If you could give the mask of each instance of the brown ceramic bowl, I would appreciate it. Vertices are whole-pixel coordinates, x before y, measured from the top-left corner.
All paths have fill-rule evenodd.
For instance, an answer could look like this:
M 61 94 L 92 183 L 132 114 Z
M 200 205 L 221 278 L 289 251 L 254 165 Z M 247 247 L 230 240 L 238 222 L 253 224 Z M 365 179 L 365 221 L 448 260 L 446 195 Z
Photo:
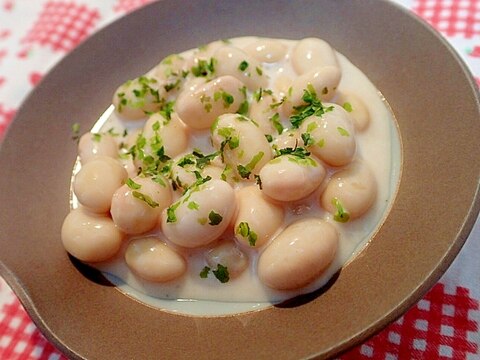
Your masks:
M 479 209 L 477 193 L 480 169 L 480 143 L 479 102 L 477 88 L 463 63 L 441 37 L 413 15 L 390 3 L 378 0 L 304 1 L 257 1 L 169 0 L 152 4 L 114 23 L 92 37 L 56 66 L 25 102 L 3 142 L 0 154 L 0 274 L 5 277 L 45 336 L 69 357 L 94 359 L 187 358 L 195 359 L 227 357 L 231 359 L 263 358 L 288 359 L 333 356 L 367 338 L 401 315 L 431 287 L 450 264 L 469 234 Z M 201 318 L 169 314 L 134 301 L 107 283 L 90 279 L 75 267 L 63 248 L 60 239 L 60 228 L 69 206 L 68 199 L 71 169 L 77 152 L 70 139 L 72 122 L 80 122 L 83 130 L 89 128 L 108 105 L 116 85 L 149 69 L 166 55 L 217 39 L 253 35 L 298 39 L 313 36 L 324 38 L 365 72 L 388 100 L 397 118 L 403 141 L 404 163 L 398 196 L 386 221 L 367 249 L 344 269 L 328 290 L 311 300 L 294 307 L 274 307 L 253 313 L 216 318 Z

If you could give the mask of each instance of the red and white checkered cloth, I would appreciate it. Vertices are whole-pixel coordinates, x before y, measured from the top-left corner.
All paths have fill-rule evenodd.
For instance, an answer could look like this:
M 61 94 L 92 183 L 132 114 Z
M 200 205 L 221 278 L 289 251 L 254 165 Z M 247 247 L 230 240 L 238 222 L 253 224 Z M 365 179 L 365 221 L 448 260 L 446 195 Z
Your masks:
M 47 71 L 69 51 L 91 34 L 113 20 L 153 0 L 36 0 L 0 0 L 0 139 L 22 101 Z M 480 226 L 476 225 L 460 254 L 447 272 L 428 294 L 403 316 L 380 333 L 342 356 L 341 360 L 364 359 L 459 359 L 480 360 L 480 262 L 476 259 L 480 251 Z M 394 0 L 422 17 L 443 34 L 458 51 L 480 83 L 480 0 Z M 6 283 L 0 277 L 0 359 L 65 359 L 63 355 L 42 336 Z

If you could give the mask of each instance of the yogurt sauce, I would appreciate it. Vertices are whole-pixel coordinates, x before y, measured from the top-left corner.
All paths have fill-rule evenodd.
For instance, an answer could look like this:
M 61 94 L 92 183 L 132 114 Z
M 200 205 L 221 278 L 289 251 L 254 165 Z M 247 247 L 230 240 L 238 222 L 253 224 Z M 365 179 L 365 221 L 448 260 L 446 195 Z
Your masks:
M 363 73 L 341 54 L 336 52 L 342 75 L 337 91 L 355 93 L 367 107 L 370 114 L 370 123 L 366 130 L 355 134 L 357 142 L 356 157 L 362 159 L 373 172 L 377 185 L 377 195 L 374 203 L 368 212 L 359 219 L 345 223 L 333 222 L 332 215 L 319 206 L 318 198 L 325 185 L 321 186 L 306 199 L 290 203 L 286 207 L 284 226 L 278 230 L 277 235 L 289 224 L 303 217 L 319 217 L 334 225 L 339 234 L 339 245 L 335 258 L 326 271 L 316 280 L 306 287 L 297 290 L 283 291 L 274 290 L 262 284 L 256 273 L 259 251 L 255 249 L 243 249 L 251 259 L 249 268 L 238 277 L 223 284 L 213 277 L 205 279 L 198 276 L 205 264 L 203 254 L 204 248 L 182 251 L 188 264 L 187 272 L 179 279 L 163 284 L 146 281 L 137 276 L 129 269 L 124 260 L 124 256 L 128 241 L 124 241 L 122 248 L 115 257 L 107 262 L 92 264 L 123 292 L 147 304 L 172 312 L 196 315 L 223 315 L 261 309 L 302 294 L 310 293 L 325 285 L 339 269 L 355 258 L 362 250 L 382 224 L 394 200 L 400 177 L 402 157 L 399 132 L 393 115 L 386 101 L 381 94 Z M 263 71 L 269 78 L 269 88 L 275 88 L 275 82 L 284 77 L 293 79 L 297 77 L 291 65 L 290 53 L 296 42 L 291 40 L 282 40 L 288 47 L 288 54 L 284 60 L 271 64 L 263 64 Z M 126 122 L 119 119 L 111 105 L 93 127 L 92 132 L 104 131 L 112 127 L 120 130 L 125 126 L 132 130 L 139 122 Z M 200 148 L 206 155 L 215 151 L 209 141 L 210 131 L 192 131 L 189 152 L 194 148 Z M 231 39 L 232 44 L 241 48 L 253 41 L 253 37 Z M 77 207 L 77 201 L 72 191 L 71 203 L 73 208 Z M 158 229 L 151 233 L 167 241 Z M 187 57 L 196 50 L 190 50 L 180 55 Z M 73 173 L 79 172 L 78 161 Z M 330 169 L 326 179 L 334 172 Z

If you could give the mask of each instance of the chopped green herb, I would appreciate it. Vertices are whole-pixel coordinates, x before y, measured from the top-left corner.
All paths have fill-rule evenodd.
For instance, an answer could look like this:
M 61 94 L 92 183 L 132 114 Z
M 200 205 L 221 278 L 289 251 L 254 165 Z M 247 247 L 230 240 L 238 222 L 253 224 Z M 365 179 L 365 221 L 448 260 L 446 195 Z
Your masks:
M 192 201 L 188 203 L 187 207 L 192 210 L 198 210 L 199 208 L 199 204 L 193 201 Z
M 273 139 L 272 135 L 268 134 L 265 134 L 265 136 L 267 140 L 269 143 L 273 141 Z
M 334 197 L 332 200 L 332 205 L 336 206 L 336 211 L 334 215 L 334 220 L 338 222 L 345 223 L 349 221 L 350 217 L 349 213 L 347 212 L 346 212 L 338 198 Z
M 173 113 L 174 101 L 169 101 L 167 102 L 166 102 L 162 105 L 160 110 L 159 112 L 165 119 L 170 120 L 171 120 L 171 114 Z
M 246 222 L 240 222 L 240 223 L 237 228 L 236 233 L 247 239 L 248 239 L 250 246 L 254 247 L 258 238 L 257 234 L 252 230 L 250 228 L 248 223 Z
M 275 103 L 272 103 L 270 106 L 271 109 L 274 109 L 279 107 L 286 101 L 286 97 L 283 97 L 281 100 Z
M 256 71 L 259 76 L 262 76 L 263 75 L 263 71 L 260 67 L 256 67 Z
M 152 199 L 152 198 L 147 195 L 134 190 L 133 192 L 132 190 L 132 195 L 136 198 L 147 203 L 150 207 L 154 208 L 159 206 L 159 204 Z
M 313 145 L 315 142 L 310 133 L 306 132 L 308 133 L 303 133 L 302 132 L 301 137 L 304 143 L 304 146 L 308 147 L 309 146 Z
M 180 161 L 176 164 L 179 166 L 183 168 L 188 165 L 195 165 L 195 163 L 196 163 L 191 154 L 189 154 L 180 159 Z
M 166 92 L 169 92 L 174 89 L 177 88 L 181 81 L 180 79 L 175 80 L 177 81 L 170 83 L 166 83 L 168 84 L 164 85 L 164 88 Z
M 244 71 L 248 68 L 249 65 L 247 61 L 244 60 L 239 64 L 238 69 L 243 72 Z
M 280 119 L 280 117 L 279 113 L 275 113 L 272 117 L 269 118 L 269 120 L 278 133 L 279 134 L 281 134 L 284 130 L 284 128 L 279 119 Z
M 101 137 L 102 137 L 100 133 L 93 133 L 92 136 L 92 140 L 96 142 L 100 142 L 101 141 Z
M 237 166 L 237 170 L 239 174 L 242 178 L 248 179 L 249 178 L 251 173 L 259 161 L 263 158 L 264 154 L 264 152 L 259 152 L 253 157 L 249 163 L 244 166 L 240 164 L 240 165 Z
M 141 185 L 135 182 L 130 178 L 128 178 L 126 182 L 126 184 L 130 189 L 137 190 L 141 188 Z
M 325 139 L 323 138 L 319 140 L 316 145 L 320 148 L 323 148 L 325 145 Z
M 304 159 L 311 154 L 306 149 L 301 147 L 297 147 L 293 148 L 287 147 L 287 148 L 276 150 L 276 154 L 275 158 L 284 155 L 291 155 Z
M 350 136 L 349 132 L 345 129 L 341 127 L 337 127 L 337 129 L 341 136 L 349 137 Z
M 210 225 L 214 226 L 219 224 L 222 222 L 223 218 L 221 215 L 212 210 L 209 214 L 209 225 Z
M 346 102 L 343 105 L 343 107 L 346 111 L 350 113 L 351 112 L 353 111 L 353 108 L 351 104 L 352 103 Z
M 249 108 L 249 104 L 247 100 L 244 100 L 240 105 L 239 109 L 237 111 L 238 114 L 245 115 L 248 113 Z
M 74 123 L 72 126 L 72 140 L 77 141 L 79 140 L 80 136 L 80 124 L 78 123 Z
M 120 135 L 120 134 L 114 131 L 116 130 L 112 127 L 107 131 L 107 135 L 108 134 L 113 137 L 116 137 Z
M 193 66 L 191 69 L 192 74 L 196 77 L 206 77 L 210 75 L 213 75 L 215 71 L 216 59 L 212 57 L 209 61 L 201 59 L 198 62 L 197 66 Z
M 210 271 L 211 270 L 210 267 L 206 266 L 201 270 L 201 272 L 199 274 L 200 278 L 207 278 Z
M 315 130 L 315 129 L 319 127 L 318 126 L 317 122 L 314 121 L 314 122 L 309 123 L 307 126 L 307 132 L 310 133 Z
M 258 185 L 260 190 L 262 190 L 262 183 L 261 179 L 259 175 L 254 175 L 255 181 L 257 185 Z
M 217 269 L 212 271 L 214 275 L 221 283 L 225 283 L 229 281 L 229 275 L 228 268 L 220 264 L 218 264 L 217 267 Z
M 197 221 L 199 224 L 203 225 L 207 224 L 208 220 L 207 218 L 198 218 Z
M 157 131 L 160 129 L 160 123 L 161 122 L 157 121 L 156 122 L 152 124 L 152 130 Z
M 196 167 L 200 169 L 203 169 L 206 165 L 210 164 L 211 161 L 220 154 L 219 152 L 215 152 L 211 154 L 207 155 L 203 155 L 203 154 L 197 151 L 193 151 L 192 154 L 197 158 L 196 161 Z
M 302 105 L 294 107 L 294 114 L 290 118 L 291 123 L 294 128 L 298 128 L 306 118 L 313 115 L 320 116 L 324 114 L 325 112 L 333 110 L 333 106 L 328 107 L 324 107 L 320 100 L 317 97 L 315 90 L 311 84 L 308 84 L 307 89 L 304 89 L 304 93 L 302 99 L 305 104 L 306 105 Z
M 167 210 L 167 223 L 173 223 L 177 221 L 177 218 L 175 212 L 178 207 L 179 207 L 180 203 L 181 202 L 177 202 L 168 207 Z

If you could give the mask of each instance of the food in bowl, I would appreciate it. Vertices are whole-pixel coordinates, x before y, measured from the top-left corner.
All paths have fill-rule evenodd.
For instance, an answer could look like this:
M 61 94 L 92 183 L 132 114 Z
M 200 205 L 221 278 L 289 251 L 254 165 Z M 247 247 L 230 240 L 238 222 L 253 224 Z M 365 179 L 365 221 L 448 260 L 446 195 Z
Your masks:
M 74 171 L 72 209 L 65 219 L 62 229 L 62 240 L 66 250 L 76 258 L 120 279 L 134 289 L 156 298 L 271 303 L 277 303 L 320 288 L 365 245 L 381 224 L 393 199 L 399 176 L 400 151 L 394 118 L 384 100 L 365 75 L 326 42 L 317 38 L 307 38 L 299 41 L 250 37 L 214 41 L 199 48 L 168 56 L 149 72 L 120 86 L 113 95 L 114 111 L 107 112 L 94 131 L 84 134 L 79 141 L 77 166 Z

